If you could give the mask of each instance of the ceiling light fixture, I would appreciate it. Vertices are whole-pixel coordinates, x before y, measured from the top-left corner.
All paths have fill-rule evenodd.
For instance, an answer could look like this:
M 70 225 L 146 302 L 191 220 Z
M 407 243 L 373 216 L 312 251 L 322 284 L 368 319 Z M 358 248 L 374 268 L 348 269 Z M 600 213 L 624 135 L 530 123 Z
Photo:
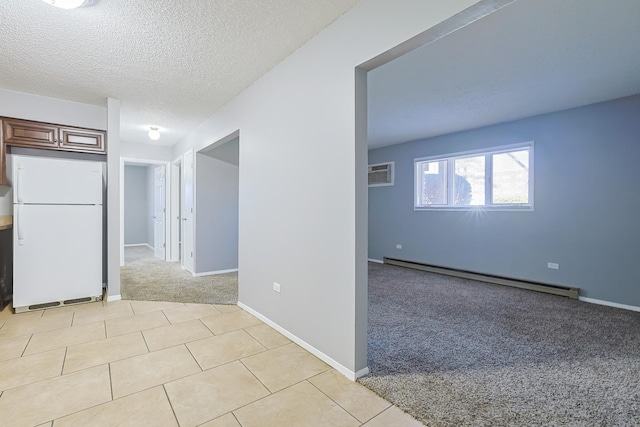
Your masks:
M 160 133 L 158 129 L 158 127 L 150 127 L 150 129 L 148 133 L 149 138 L 154 141 L 159 139 L 160 137 Z
M 77 8 L 86 4 L 88 0 L 42 0 L 49 4 L 63 9 L 72 9 Z

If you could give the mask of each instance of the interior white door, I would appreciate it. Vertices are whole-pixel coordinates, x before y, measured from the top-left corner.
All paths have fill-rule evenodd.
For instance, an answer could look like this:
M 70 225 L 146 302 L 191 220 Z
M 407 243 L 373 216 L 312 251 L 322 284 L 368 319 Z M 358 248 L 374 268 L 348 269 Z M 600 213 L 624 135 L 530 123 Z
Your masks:
M 165 260 L 165 193 L 165 166 L 159 166 L 154 169 L 154 213 L 153 217 L 154 221 L 154 251 L 155 257 Z
M 194 204 L 194 154 L 192 149 L 183 155 L 182 169 L 183 173 L 182 186 L 182 195 L 183 205 L 181 211 L 183 227 L 182 230 L 182 267 L 186 270 L 192 273 L 194 272 Z

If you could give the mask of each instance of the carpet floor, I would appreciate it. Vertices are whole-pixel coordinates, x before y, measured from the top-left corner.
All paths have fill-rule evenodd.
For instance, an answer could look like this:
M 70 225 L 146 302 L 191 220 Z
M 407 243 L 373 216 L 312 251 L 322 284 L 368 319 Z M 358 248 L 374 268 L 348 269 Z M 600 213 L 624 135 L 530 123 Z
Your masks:
M 369 264 L 369 324 L 368 347 L 370 374 L 358 381 L 429 426 L 635 426 L 640 425 L 640 313 L 581 302 L 566 298 L 387 265 Z
M 218 275 L 195 277 L 181 269 L 180 262 L 166 262 L 154 257 L 152 250 L 146 247 L 125 247 L 125 264 L 121 269 L 121 294 L 123 299 L 128 300 L 151 301 L 164 301 L 190 303 L 225 304 L 236 304 L 238 297 L 238 284 L 237 273 L 231 273 Z

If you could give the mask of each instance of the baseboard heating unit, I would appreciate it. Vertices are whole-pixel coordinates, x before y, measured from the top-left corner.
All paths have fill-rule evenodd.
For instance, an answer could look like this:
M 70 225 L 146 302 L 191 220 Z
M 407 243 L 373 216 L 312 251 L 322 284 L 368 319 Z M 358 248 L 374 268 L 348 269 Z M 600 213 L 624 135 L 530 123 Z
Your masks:
M 507 278 L 476 273 L 466 271 L 434 266 L 426 264 L 395 259 L 384 257 L 382 261 L 386 264 L 414 269 L 463 278 L 512 287 L 568 297 L 574 299 L 578 299 L 579 295 L 579 288 L 525 281 Z

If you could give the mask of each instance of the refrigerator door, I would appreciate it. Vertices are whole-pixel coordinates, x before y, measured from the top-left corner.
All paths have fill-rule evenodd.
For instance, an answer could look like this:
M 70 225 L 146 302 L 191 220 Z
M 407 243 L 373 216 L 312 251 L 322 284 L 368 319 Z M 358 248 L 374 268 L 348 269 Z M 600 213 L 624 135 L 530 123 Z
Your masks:
M 13 303 L 14 307 L 27 307 L 31 305 L 102 295 L 102 206 L 90 205 L 14 205 L 14 286 Z
M 12 173 L 14 193 L 14 203 L 35 204 L 102 204 L 102 163 L 99 162 L 24 156 L 13 156 L 12 163 Z

